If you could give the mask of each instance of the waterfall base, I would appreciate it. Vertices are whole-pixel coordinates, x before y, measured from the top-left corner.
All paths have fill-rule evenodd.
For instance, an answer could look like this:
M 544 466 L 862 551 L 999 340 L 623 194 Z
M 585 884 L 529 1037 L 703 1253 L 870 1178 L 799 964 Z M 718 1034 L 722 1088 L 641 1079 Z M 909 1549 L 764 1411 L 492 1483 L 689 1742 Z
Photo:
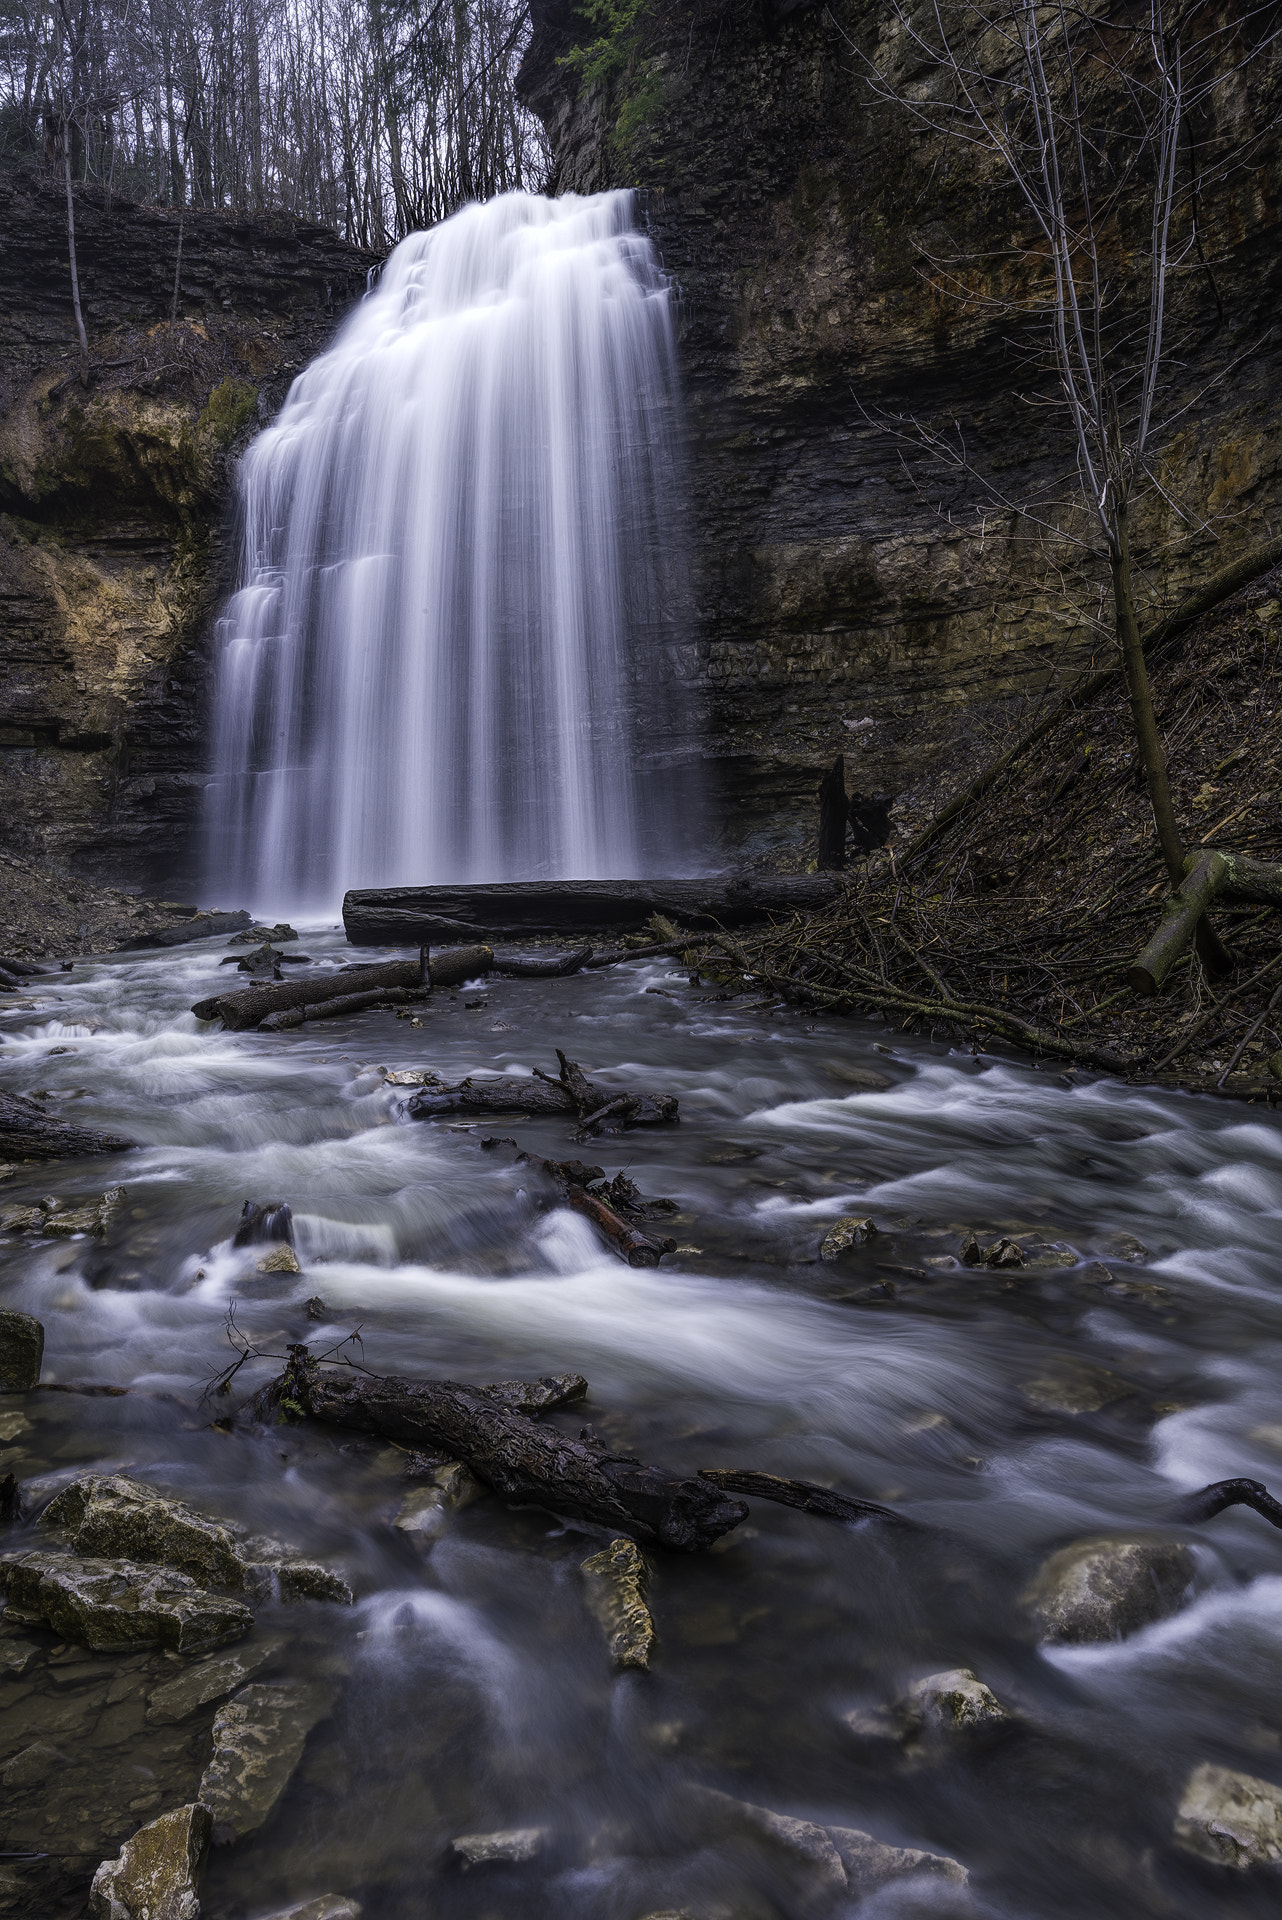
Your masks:
M 409 944 L 462 937 L 506 938 L 523 936 L 627 932 L 641 928 L 654 913 L 662 914 L 689 928 L 745 926 L 781 914 L 818 909 L 839 893 L 841 881 L 831 875 L 777 877 L 766 875 L 683 880 L 553 881 L 387 888 L 348 891 L 343 900 L 343 922 L 350 943 L 364 945 Z

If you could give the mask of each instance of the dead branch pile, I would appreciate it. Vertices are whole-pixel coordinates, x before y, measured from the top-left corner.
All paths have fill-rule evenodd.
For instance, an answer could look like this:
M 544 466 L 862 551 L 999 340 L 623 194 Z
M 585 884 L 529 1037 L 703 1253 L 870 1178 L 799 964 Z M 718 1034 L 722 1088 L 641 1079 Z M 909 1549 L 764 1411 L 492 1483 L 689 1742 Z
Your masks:
M 1160 923 L 1170 895 L 1120 685 L 1115 681 L 1084 703 L 1065 703 L 1057 722 L 1001 762 L 995 776 L 900 854 L 894 847 L 848 874 L 843 896 L 828 909 L 761 929 L 690 937 L 682 953 L 728 991 L 769 992 L 816 1010 L 878 1015 L 899 1028 L 1017 1048 L 1060 1061 L 1267 1098 L 1282 1094 L 1282 920 L 1276 906 L 1226 885 L 1215 902 L 1215 925 L 1232 952 L 1232 972 L 1215 978 L 1186 943 L 1164 968 L 1160 994 L 1130 978 Z M 1178 814 L 1192 865 L 1211 846 L 1258 879 L 1261 863 L 1282 859 L 1279 765 L 1282 761 L 1282 569 L 1273 570 L 1159 650 L 1150 664 Z

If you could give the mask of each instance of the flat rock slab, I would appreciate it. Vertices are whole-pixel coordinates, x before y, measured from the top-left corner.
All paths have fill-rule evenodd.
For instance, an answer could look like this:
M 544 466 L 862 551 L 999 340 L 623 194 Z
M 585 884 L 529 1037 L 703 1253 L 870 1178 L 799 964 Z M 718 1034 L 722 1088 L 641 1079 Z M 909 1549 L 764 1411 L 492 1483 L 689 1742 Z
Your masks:
M 345 1896 L 324 1894 L 286 1907 L 273 1909 L 271 1913 L 258 1916 L 256 1920 L 362 1920 L 363 1909 L 357 1902 Z
M 247 911 L 224 912 L 207 911 L 199 913 L 172 926 L 134 937 L 124 942 L 120 951 L 135 951 L 178 946 L 216 935 L 249 928 L 251 917 Z
M 203 1706 L 225 1697 L 247 1682 L 278 1656 L 285 1642 L 280 1638 L 254 1641 L 223 1654 L 216 1655 L 192 1665 L 176 1678 L 154 1689 L 148 1697 L 147 1720 L 155 1724 L 168 1724 L 180 1721 Z
M 118 1559 L 78 1559 L 31 1551 L 0 1567 L 7 1584 L 7 1617 L 34 1624 L 44 1624 L 71 1641 L 99 1651 L 126 1651 L 156 1645 L 178 1652 L 198 1650 L 240 1637 L 253 1625 L 252 1612 L 241 1600 L 208 1592 L 183 1573 Z
M 828 876 L 779 877 L 763 876 L 693 880 L 648 880 L 529 882 L 352 890 L 343 899 L 343 919 L 349 940 L 355 944 L 407 944 L 469 936 L 498 938 L 575 933 L 619 934 L 640 929 L 656 913 L 689 927 L 734 927 L 824 906 L 840 893 L 841 882 Z
M 286 1788 L 302 1756 L 308 1733 L 330 1713 L 335 1695 L 329 1686 L 316 1682 L 287 1682 L 278 1685 L 251 1683 L 218 1710 L 213 1727 L 213 1754 L 201 1779 L 197 1797 L 213 1814 L 215 1843 L 229 1843 L 262 1826 Z
M 546 1828 L 525 1828 L 459 1836 L 452 1841 L 452 1852 L 465 1868 L 498 1863 L 518 1864 L 528 1862 L 538 1857 L 545 1847 L 548 1837 Z
M 1282 1864 L 1282 1787 L 1259 1778 L 1208 1763 L 1195 1768 L 1186 1783 L 1175 1823 L 1175 1837 L 1181 1847 L 1223 1866 L 1240 1870 Z
M 14 1310 L 0 1310 L 0 1393 L 25 1391 L 38 1385 L 44 1349 L 44 1331 L 42 1323 L 33 1316 Z
M 94 1874 L 88 1907 L 93 1920 L 199 1920 L 200 1908 L 196 1885 L 201 1863 L 210 1839 L 211 1821 L 207 1808 L 195 1802 L 173 1810 L 138 1830 L 125 1844 L 115 1861 L 104 1861 Z

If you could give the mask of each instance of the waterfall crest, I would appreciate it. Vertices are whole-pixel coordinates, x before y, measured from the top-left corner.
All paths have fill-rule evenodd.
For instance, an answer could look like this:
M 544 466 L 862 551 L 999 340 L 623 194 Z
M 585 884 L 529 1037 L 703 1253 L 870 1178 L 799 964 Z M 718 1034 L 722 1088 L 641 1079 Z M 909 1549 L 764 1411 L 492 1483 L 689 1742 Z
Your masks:
M 682 865 L 691 794 L 677 774 L 682 623 L 681 470 L 671 294 L 647 239 L 635 230 L 631 194 L 551 199 L 513 192 L 404 240 L 331 347 L 297 378 L 278 420 L 254 441 L 240 465 L 241 582 L 217 624 L 213 765 L 205 815 L 207 877 L 274 908 L 331 910 L 346 887 L 471 880 L 625 877 Z

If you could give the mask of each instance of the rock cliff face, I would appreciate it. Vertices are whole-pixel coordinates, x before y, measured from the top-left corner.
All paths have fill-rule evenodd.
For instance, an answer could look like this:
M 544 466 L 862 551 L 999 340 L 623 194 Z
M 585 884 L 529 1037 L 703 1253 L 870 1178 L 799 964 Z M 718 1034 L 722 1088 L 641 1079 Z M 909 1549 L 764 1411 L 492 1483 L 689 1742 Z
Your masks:
M 282 400 L 292 374 L 324 344 L 343 311 L 363 289 L 369 260 L 323 229 L 283 218 L 255 222 L 189 211 L 184 223 L 177 326 L 170 328 L 178 238 L 178 215 L 82 190 L 76 196 L 77 251 L 91 350 L 91 384 L 81 385 L 70 296 L 64 199 L 54 186 L 31 176 L 0 176 L 0 267 L 7 289 L 0 330 L 0 837 L 17 852 L 138 888 L 187 891 L 195 882 L 192 836 L 205 752 L 206 660 L 212 604 L 225 585 L 230 456 Z
M 1047 598 L 1029 539 L 998 511 L 981 541 L 959 531 L 975 489 L 960 487 L 941 517 L 905 478 L 898 445 L 864 415 L 863 406 L 960 419 L 980 461 L 1014 498 L 1053 472 L 1039 419 L 1015 395 L 1006 328 L 938 297 L 921 268 L 945 233 L 989 255 L 1012 215 L 992 179 L 870 96 L 859 54 L 887 48 L 893 15 L 879 0 L 657 1 L 640 55 L 612 79 L 583 89 L 562 62 L 576 27 L 571 0 L 534 0 L 535 32 L 519 83 L 554 141 L 556 189 L 640 188 L 652 233 L 680 290 L 689 407 L 698 611 L 692 670 L 707 699 L 707 741 L 722 786 L 723 849 L 795 860 L 813 838 L 815 781 L 836 752 L 846 750 L 852 786 L 900 795 L 899 814 L 918 812 L 1024 726 L 1032 702 L 1080 669 L 1096 647 L 1070 596 Z M 1236 360 L 1173 458 L 1176 489 L 1220 517 L 1215 564 L 1262 536 L 1282 492 L 1276 407 L 1282 336 L 1270 331 L 1282 281 L 1277 188 L 1279 63 L 1276 53 L 1226 104 L 1243 126 L 1273 127 L 1236 177 L 1203 207 L 1203 236 L 1214 274 L 1182 275 L 1178 287 L 1186 389 Z M 1141 560 L 1154 608 L 1170 602 L 1212 549 L 1167 513 L 1140 525 Z

